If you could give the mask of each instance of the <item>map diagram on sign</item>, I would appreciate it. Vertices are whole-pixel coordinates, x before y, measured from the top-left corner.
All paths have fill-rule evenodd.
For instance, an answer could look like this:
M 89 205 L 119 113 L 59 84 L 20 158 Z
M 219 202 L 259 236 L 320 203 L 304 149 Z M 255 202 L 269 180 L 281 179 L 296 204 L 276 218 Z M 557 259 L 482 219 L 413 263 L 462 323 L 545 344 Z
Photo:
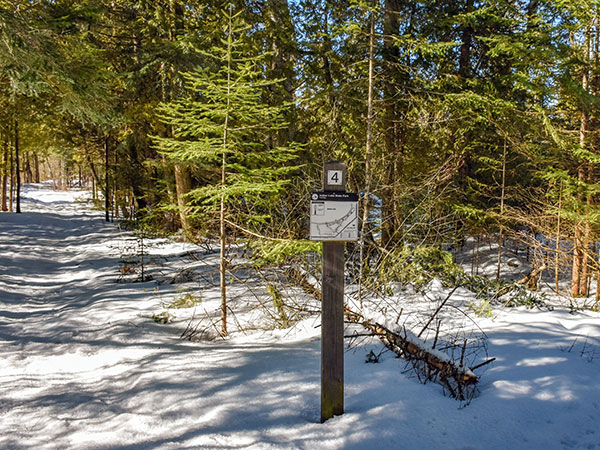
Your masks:
M 357 194 L 342 192 L 316 192 L 311 194 L 310 217 L 310 236 L 311 240 L 352 241 L 358 240 L 358 198 Z

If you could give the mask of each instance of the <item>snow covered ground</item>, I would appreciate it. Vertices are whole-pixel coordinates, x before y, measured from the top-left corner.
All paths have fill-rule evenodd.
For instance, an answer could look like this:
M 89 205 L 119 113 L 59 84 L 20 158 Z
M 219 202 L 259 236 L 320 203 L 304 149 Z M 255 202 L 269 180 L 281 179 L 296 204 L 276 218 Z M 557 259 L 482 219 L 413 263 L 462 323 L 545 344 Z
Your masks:
M 444 395 L 439 384 L 423 384 L 404 370 L 405 364 L 387 351 L 377 364 L 365 364 L 365 356 L 372 348 L 377 354 L 382 348 L 374 343 L 359 344 L 346 352 L 345 381 L 345 414 L 320 425 L 320 350 L 318 318 L 309 317 L 292 330 L 234 332 L 232 338 L 193 341 L 178 339 L 189 315 L 177 318 L 183 311 L 164 308 L 182 295 L 181 285 L 158 282 L 116 282 L 127 278 L 123 251 L 133 241 L 114 224 L 105 224 L 102 214 L 75 200 L 83 193 L 52 191 L 48 185 L 31 185 L 25 189 L 22 215 L 0 213 L 0 449 L 227 449 L 231 448 L 372 449 L 600 449 L 600 314 L 587 311 L 507 309 L 494 310 L 493 318 L 475 319 L 487 337 L 488 355 L 498 359 L 481 371 L 480 392 L 468 406 Z M 262 287 L 245 285 L 243 289 L 233 286 L 234 310 L 240 309 L 239 321 L 257 321 L 263 310 L 251 307 Z M 195 314 L 206 314 L 217 300 L 209 274 Z M 187 251 L 184 246 L 166 244 L 149 250 L 155 260 Z M 164 325 L 152 319 L 154 313 L 172 311 L 174 323 Z M 468 292 L 457 292 L 457 298 L 467 301 Z M 429 297 L 443 296 L 443 292 L 428 292 Z

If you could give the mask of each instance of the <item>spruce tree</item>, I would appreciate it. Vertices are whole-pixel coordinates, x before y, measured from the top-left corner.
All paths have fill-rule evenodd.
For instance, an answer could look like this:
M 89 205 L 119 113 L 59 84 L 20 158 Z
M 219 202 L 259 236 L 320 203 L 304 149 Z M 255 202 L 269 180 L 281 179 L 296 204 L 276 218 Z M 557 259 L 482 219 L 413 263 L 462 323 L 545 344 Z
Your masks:
M 264 55 L 252 56 L 251 28 L 242 21 L 240 13 L 234 14 L 231 6 L 223 14 L 223 33 L 219 44 L 204 54 L 211 58 L 215 68 L 202 68 L 184 74 L 188 96 L 160 106 L 162 120 L 173 128 L 173 137 L 155 137 L 157 149 L 175 162 L 189 164 L 201 175 L 205 183 L 189 192 L 188 197 L 191 212 L 207 219 L 218 216 L 218 233 L 220 245 L 220 275 L 222 334 L 227 335 L 227 310 L 226 273 L 228 269 L 226 230 L 240 227 L 239 223 L 250 224 L 264 221 L 269 205 L 288 182 L 287 176 L 294 168 L 291 164 L 294 154 L 293 146 L 279 147 L 274 145 L 277 130 L 285 126 L 282 106 L 271 106 L 263 102 L 262 95 L 265 89 L 279 82 L 263 78 Z

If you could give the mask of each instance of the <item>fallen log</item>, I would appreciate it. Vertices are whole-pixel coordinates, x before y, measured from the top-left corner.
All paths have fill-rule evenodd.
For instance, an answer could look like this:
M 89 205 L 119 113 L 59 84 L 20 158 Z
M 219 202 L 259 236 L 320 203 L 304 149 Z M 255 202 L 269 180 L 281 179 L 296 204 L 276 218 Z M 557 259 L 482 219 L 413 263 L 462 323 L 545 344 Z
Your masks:
M 469 400 L 479 380 L 470 368 L 463 366 L 462 361 L 458 364 L 445 354 L 433 348 L 428 349 L 426 343 L 406 330 L 402 333 L 395 332 L 384 326 L 366 319 L 363 315 L 351 310 L 347 305 L 344 312 L 347 321 L 360 325 L 369 331 L 369 336 L 377 336 L 384 346 L 411 364 L 421 374 L 425 376 L 427 380 L 437 382 L 446 387 L 451 396 L 461 401 Z M 300 271 L 292 268 L 287 274 L 307 293 L 320 301 L 321 293 L 310 281 L 306 275 Z M 420 334 L 425 330 L 455 290 L 453 290 L 441 305 Z M 491 363 L 495 357 L 476 366 L 478 368 Z M 466 341 L 462 354 L 464 356 Z M 352 338 L 357 336 L 351 334 Z M 435 343 L 430 347 L 435 347 Z
M 528 274 L 522 278 L 514 282 L 515 285 L 521 286 L 529 282 L 537 277 L 542 272 L 548 267 L 545 263 L 539 267 Z M 498 299 L 509 292 L 513 289 L 513 285 L 508 285 L 499 290 L 491 299 L 492 301 Z
M 542 264 L 541 266 L 532 271 L 524 277 L 517 281 L 516 280 L 516 284 L 521 285 L 528 283 L 531 280 L 537 278 L 537 276 L 547 268 L 547 264 Z
M 346 317 L 350 322 L 358 324 L 369 330 L 372 334 L 378 336 L 384 346 L 412 364 L 414 368 L 424 375 L 429 380 L 437 382 L 447 388 L 451 396 L 460 400 L 467 400 L 468 396 L 467 392 L 469 387 L 475 386 L 478 382 L 478 377 L 468 368 L 459 363 L 458 364 L 445 354 L 433 349 L 427 349 L 425 342 L 405 330 L 401 333 L 395 332 L 384 326 L 366 319 L 362 314 L 353 311 L 346 307 L 345 312 Z

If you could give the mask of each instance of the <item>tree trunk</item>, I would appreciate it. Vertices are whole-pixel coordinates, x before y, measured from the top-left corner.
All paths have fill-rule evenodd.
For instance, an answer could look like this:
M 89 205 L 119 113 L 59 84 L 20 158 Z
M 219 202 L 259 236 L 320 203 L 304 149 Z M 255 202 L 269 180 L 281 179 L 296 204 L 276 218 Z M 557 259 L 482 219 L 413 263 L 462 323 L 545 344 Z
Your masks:
M 572 267 L 571 290 L 571 295 L 578 298 L 581 294 L 581 273 L 583 258 L 583 234 L 582 229 L 583 225 L 581 221 L 578 221 L 575 225 L 575 232 L 573 244 L 573 258 Z M 579 181 L 583 182 L 584 178 L 583 175 L 584 171 L 582 166 L 579 170 Z
M 20 196 L 21 187 L 20 168 L 19 143 L 18 122 L 19 121 L 15 120 L 15 126 L 14 130 L 15 140 L 15 161 L 16 161 L 15 165 L 16 187 L 16 213 L 21 213 Z
M 471 57 L 473 34 L 474 31 L 472 27 L 467 25 L 463 27 L 461 35 L 461 43 L 459 57 L 459 75 L 466 78 L 472 76 Z M 472 12 L 473 8 L 473 0 L 467 0 L 466 5 L 466 13 Z
M 96 187 L 101 185 L 101 181 L 100 180 L 94 164 L 88 155 L 88 160 L 92 174 L 92 183 L 93 199 L 97 199 L 96 191 Z
M 223 192 L 220 201 L 220 225 L 219 229 L 220 243 L 220 262 L 219 267 L 220 283 L 221 305 L 221 323 L 222 327 L 221 331 L 223 336 L 228 335 L 227 324 L 227 289 L 226 278 L 227 264 L 226 257 L 225 212 L 225 196 Z M 223 189 L 225 182 L 225 170 L 226 156 L 223 152 L 223 160 L 222 183 Z
M 104 141 L 105 159 L 105 190 L 104 194 L 105 198 L 105 221 L 108 222 L 110 221 L 109 213 L 110 209 L 110 197 L 109 186 L 110 188 L 109 179 L 109 140 L 107 136 Z
M 360 240 L 359 265 L 358 296 L 362 306 L 362 301 L 361 290 L 363 282 L 364 268 L 365 263 L 364 258 L 365 239 L 367 231 L 368 223 L 371 188 L 371 163 L 373 124 L 373 89 L 374 67 L 375 18 L 374 17 L 375 12 L 372 8 L 370 12 L 369 51 L 368 88 L 367 109 L 367 125 L 365 151 L 365 182 L 362 206 L 363 210 Z M 371 1 L 371 8 L 375 5 Z
M 189 240 L 193 240 L 193 227 L 189 218 L 189 203 L 186 196 L 192 189 L 192 179 L 189 167 L 178 163 L 173 164 L 173 170 L 175 185 L 175 194 L 173 194 L 171 186 L 167 182 L 167 195 L 171 201 L 175 197 L 177 202 L 179 221 L 185 237 Z M 169 0 L 169 11 L 171 15 L 172 21 L 169 26 L 168 33 L 168 40 L 174 43 L 185 28 L 184 14 L 184 8 L 179 1 Z M 178 72 L 177 66 L 173 63 L 169 64 L 162 62 L 161 67 L 163 74 L 161 78 L 162 96 L 163 102 L 171 102 L 175 97 L 174 79 Z M 171 137 L 175 135 L 173 127 L 167 131 Z M 167 161 L 164 154 L 162 158 L 163 164 L 167 165 Z M 167 166 L 166 170 L 170 170 Z
M 581 295 L 582 291 L 581 281 L 581 274 L 583 262 L 583 221 L 578 220 L 575 226 L 575 232 L 572 270 L 571 293 L 572 297 L 577 297 Z M 585 150 L 587 146 L 587 134 L 589 126 L 589 114 L 584 105 L 580 113 L 580 129 L 579 138 L 581 150 Z M 578 200 L 583 203 L 583 196 L 582 187 L 586 180 L 584 163 L 581 163 L 578 170 L 578 178 L 579 188 Z M 585 32 L 585 50 L 586 52 L 584 64 L 588 64 L 590 43 L 590 31 L 588 26 Z M 582 80 L 582 87 L 587 93 L 589 90 L 589 71 L 586 65 L 583 69 Z
M 9 152 L 10 148 L 9 144 L 5 140 L 4 144 L 4 148 L 2 154 L 3 158 L 2 167 L 2 190 L 0 204 L 1 211 L 8 211 L 7 199 L 8 200 L 7 192 L 9 175 Z
M 190 192 L 192 185 L 191 175 L 188 168 L 179 164 L 174 164 L 174 170 L 177 201 L 181 225 L 186 238 L 191 239 L 193 234 L 192 226 L 188 217 L 188 202 L 185 195 Z
M 9 201 L 8 208 L 9 212 L 13 212 L 15 180 L 14 157 L 14 152 L 10 148 L 10 172 L 9 176 L 10 180 L 9 197 Z
M 597 245 L 596 247 L 596 251 L 597 255 L 596 260 L 596 268 L 597 266 L 595 277 L 596 275 L 596 283 L 595 304 L 595 308 L 597 309 L 599 305 L 600 297 L 600 250 Z
M 227 154 L 229 118 L 231 83 L 232 34 L 231 36 L 232 25 L 233 5 L 229 5 L 229 18 L 227 38 L 227 97 L 223 131 L 223 146 L 221 170 L 221 188 L 223 191 L 220 198 L 220 214 L 219 218 L 220 242 L 220 263 L 219 267 L 220 279 L 221 303 L 221 312 L 222 336 L 228 335 L 227 324 L 227 296 L 226 273 L 228 266 L 226 248 L 226 234 L 225 224 L 226 206 L 225 189 L 227 180 L 226 176 L 227 162 Z
M 501 188 L 500 211 L 500 221 L 504 213 L 505 190 L 506 176 L 506 166 L 507 144 L 506 135 L 504 138 L 503 156 L 502 165 L 502 183 Z M 501 267 L 502 243 L 503 237 L 503 228 L 502 223 L 500 223 L 499 230 L 498 248 L 497 261 L 497 266 L 496 281 L 500 281 Z
M 25 164 L 24 168 L 25 182 L 28 183 L 32 183 L 33 181 L 33 173 L 31 165 L 31 156 L 30 152 L 26 152 L 24 156 L 25 156 Z
M 587 297 L 589 293 L 589 285 L 588 281 L 589 275 L 589 252 L 591 231 L 590 220 L 586 217 L 583 234 L 582 260 L 580 290 L 580 294 L 585 297 Z M 586 216 L 589 213 L 591 206 L 591 194 L 587 192 L 586 209 Z M 591 172 L 590 167 L 587 172 Z
M 559 259 L 560 251 L 560 243 L 561 221 L 562 197 L 562 180 L 560 186 L 558 207 L 557 222 L 556 232 L 555 247 L 555 291 L 556 295 L 559 295 L 559 267 L 560 263 Z
M 398 182 L 401 180 L 402 160 L 398 136 L 398 103 L 396 99 L 396 92 L 398 88 L 402 88 L 402 75 L 398 70 L 400 51 L 394 38 L 399 35 L 399 0 L 386 0 L 383 29 L 384 33 L 383 64 L 384 77 L 383 92 L 385 105 L 383 117 L 385 154 L 383 160 L 383 165 L 388 168 L 385 173 L 385 188 L 382 194 L 382 240 L 384 245 L 400 239 L 402 234 L 400 229 L 401 219 L 399 200 L 395 195 Z
M 296 46 L 295 37 L 295 30 L 293 25 L 289 7 L 288 0 L 269 0 L 267 4 L 268 24 L 272 31 L 269 35 L 271 40 L 270 45 L 272 53 L 271 66 L 272 78 L 282 80 L 282 88 L 274 88 L 278 92 L 274 92 L 273 104 L 278 105 L 293 101 L 294 95 L 294 72 L 292 50 Z M 284 115 L 287 124 L 285 128 L 277 132 L 277 145 L 281 147 L 294 140 L 296 129 L 296 122 L 293 108 L 286 108 Z
M 33 158 L 34 156 L 34 163 L 35 179 L 35 183 L 40 183 L 41 181 L 40 175 L 39 158 L 37 153 L 34 153 Z

